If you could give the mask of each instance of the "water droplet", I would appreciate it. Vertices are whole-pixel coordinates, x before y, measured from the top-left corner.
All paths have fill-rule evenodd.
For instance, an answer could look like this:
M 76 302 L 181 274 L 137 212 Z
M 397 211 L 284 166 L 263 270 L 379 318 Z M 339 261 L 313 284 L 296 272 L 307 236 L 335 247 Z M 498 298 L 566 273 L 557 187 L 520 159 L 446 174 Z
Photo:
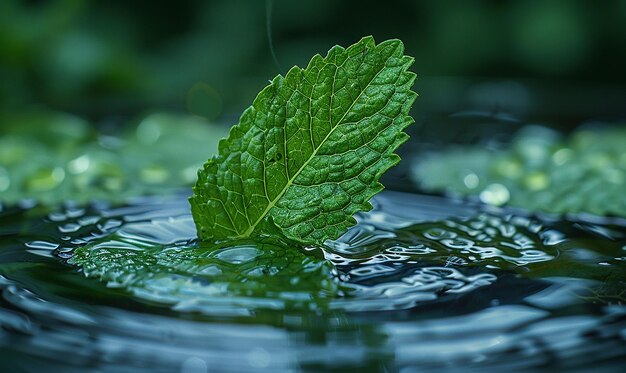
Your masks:
M 100 219 L 100 217 L 98 216 L 87 216 L 79 219 L 78 222 L 81 226 L 87 226 L 96 224 Z
M 74 223 L 69 223 L 58 227 L 59 232 L 64 233 L 72 233 L 78 231 L 81 227 L 81 225 Z
M 48 217 L 51 221 L 57 222 L 64 221 L 67 217 L 64 213 L 58 212 L 53 212 L 49 214 Z
M 75 174 L 79 174 L 84 172 L 88 170 L 90 165 L 90 159 L 89 155 L 85 154 L 74 159 L 68 163 L 68 169 L 70 173 Z
M 479 184 L 479 177 L 474 173 L 470 173 L 464 177 L 463 181 L 465 185 L 468 189 L 472 189 L 476 188 Z
M 83 216 L 85 213 L 85 209 L 73 207 L 70 207 L 66 209 L 65 213 L 67 217 L 72 218 L 77 218 Z
M 214 276 L 219 275 L 223 273 L 221 269 L 220 268 L 216 266 L 211 264 L 197 271 L 198 275 L 199 274 L 210 276 Z
M 32 242 L 25 243 L 25 246 L 30 248 L 44 250 L 53 250 L 60 246 L 59 245 L 54 243 L 43 241 L 30 241 Z
M 239 264 L 252 261 L 263 253 L 254 246 L 243 246 L 241 247 L 227 248 L 218 251 L 214 256 L 216 258 L 223 261 L 233 264 Z
M 500 206 L 508 202 L 510 198 L 510 194 L 508 189 L 502 184 L 495 183 L 487 186 L 480 194 L 480 199 L 482 202 L 496 206 Z

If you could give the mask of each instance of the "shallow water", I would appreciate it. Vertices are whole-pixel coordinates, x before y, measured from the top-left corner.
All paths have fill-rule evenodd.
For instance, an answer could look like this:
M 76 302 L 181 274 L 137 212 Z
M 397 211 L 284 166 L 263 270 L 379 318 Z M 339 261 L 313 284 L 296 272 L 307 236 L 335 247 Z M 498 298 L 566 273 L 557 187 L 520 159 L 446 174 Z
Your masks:
M 625 221 L 578 215 L 562 221 L 549 216 L 531 217 L 435 197 L 386 192 L 374 199 L 375 210 L 358 216 L 359 224 L 325 249 L 292 247 L 275 239 L 207 246 L 198 243 L 185 196 L 137 199 L 123 208 L 97 204 L 85 209 L 69 205 L 52 213 L 27 204 L 0 212 L 0 357 L 2 371 L 125 372 L 167 372 L 335 370 L 412 371 L 554 370 L 561 369 L 620 371 L 626 366 L 626 227 Z

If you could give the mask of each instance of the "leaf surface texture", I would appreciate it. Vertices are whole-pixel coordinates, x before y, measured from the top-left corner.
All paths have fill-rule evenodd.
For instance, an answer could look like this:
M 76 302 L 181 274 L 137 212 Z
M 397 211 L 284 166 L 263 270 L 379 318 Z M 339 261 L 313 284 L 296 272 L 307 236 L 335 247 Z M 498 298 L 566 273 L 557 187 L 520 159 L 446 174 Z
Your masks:
M 407 114 L 417 95 L 411 89 L 416 76 L 408 70 L 414 59 L 404 55 L 404 45 L 398 40 L 389 40 L 376 45 L 372 37 L 367 37 L 346 49 L 335 45 L 325 57 L 315 55 L 306 68 L 293 67 L 285 76 L 277 76 L 263 89 L 230 132 L 229 136 L 220 142 L 218 155 L 208 160 L 201 170 L 190 201 L 200 240 L 214 240 L 247 237 L 268 232 L 276 226 L 289 238 L 305 243 L 320 243 L 338 237 L 356 222 L 353 217 L 356 212 L 371 210 L 370 198 L 384 188 L 377 179 L 400 159 L 393 151 L 409 138 L 403 131 L 414 120 Z

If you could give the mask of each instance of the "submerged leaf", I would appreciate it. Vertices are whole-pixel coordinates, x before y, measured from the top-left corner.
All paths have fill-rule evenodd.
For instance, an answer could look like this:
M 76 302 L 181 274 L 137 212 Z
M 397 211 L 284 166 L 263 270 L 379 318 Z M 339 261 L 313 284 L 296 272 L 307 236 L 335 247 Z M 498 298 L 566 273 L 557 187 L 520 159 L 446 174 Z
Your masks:
M 294 249 L 278 240 L 272 239 L 232 241 L 219 245 L 198 243 L 192 239 L 194 233 L 192 220 L 185 217 L 143 222 L 129 223 L 113 234 L 76 250 L 67 263 L 81 267 L 86 277 L 97 278 L 106 283 L 108 287 L 125 289 L 138 298 L 153 303 L 173 305 L 177 310 L 199 311 L 210 314 L 223 314 L 244 316 L 260 309 L 321 309 L 340 291 L 334 267 L 327 261 Z
M 408 70 L 414 59 L 404 55 L 401 40 L 391 40 L 375 45 L 373 38 L 367 37 L 347 49 L 337 46 L 331 49 L 326 57 L 315 55 L 305 70 L 295 66 L 284 77 L 278 76 L 260 92 L 250 108 L 243 113 L 239 124 L 233 127 L 228 138 L 221 141 L 218 155 L 207 162 L 201 170 L 190 201 L 200 240 L 213 240 L 245 237 L 266 232 L 275 224 L 288 237 L 304 243 L 319 243 L 336 238 L 356 222 L 352 216 L 357 212 L 371 210 L 370 198 L 384 188 L 377 179 L 400 159 L 393 151 L 409 137 L 402 131 L 413 121 L 408 113 L 417 95 L 411 91 L 416 75 Z

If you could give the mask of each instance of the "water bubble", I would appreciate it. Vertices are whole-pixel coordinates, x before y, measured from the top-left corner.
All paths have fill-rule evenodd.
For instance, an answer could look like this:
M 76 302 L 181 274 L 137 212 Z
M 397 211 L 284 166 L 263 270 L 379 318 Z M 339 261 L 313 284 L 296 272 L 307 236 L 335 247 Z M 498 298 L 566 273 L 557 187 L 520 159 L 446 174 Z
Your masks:
M 501 206 L 508 202 L 510 198 L 510 193 L 508 189 L 503 185 L 498 183 L 494 183 L 487 186 L 480 194 L 480 199 L 482 202 L 496 206 Z

